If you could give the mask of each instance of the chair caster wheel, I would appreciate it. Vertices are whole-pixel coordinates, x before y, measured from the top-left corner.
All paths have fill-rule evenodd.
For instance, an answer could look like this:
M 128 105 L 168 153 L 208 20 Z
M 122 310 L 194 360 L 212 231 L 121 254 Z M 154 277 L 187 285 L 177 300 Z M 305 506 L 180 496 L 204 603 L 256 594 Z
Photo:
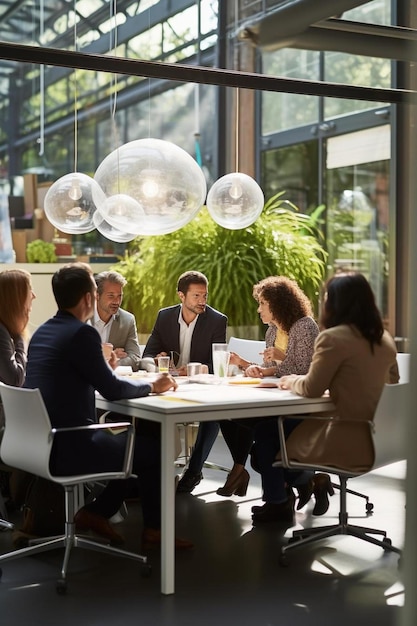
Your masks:
M 145 565 L 143 565 L 141 571 L 141 576 L 144 578 L 148 578 L 150 577 L 152 572 L 152 568 L 151 565 L 147 564 Z
M 279 562 L 280 566 L 284 567 L 288 567 L 289 563 L 287 556 L 285 554 L 281 554 L 279 558 Z
M 384 543 L 385 543 L 387 547 L 383 547 L 386 552 L 389 551 L 388 545 L 389 546 L 393 545 L 392 544 L 392 540 L 391 539 L 386 537 L 385 539 L 384 537 Z
M 374 508 L 374 504 L 369 502 L 366 505 L 366 509 L 367 513 L 372 513 Z
M 58 594 L 59 595 L 65 595 L 67 590 L 66 580 L 61 579 L 57 581 L 56 587 L 56 591 Z

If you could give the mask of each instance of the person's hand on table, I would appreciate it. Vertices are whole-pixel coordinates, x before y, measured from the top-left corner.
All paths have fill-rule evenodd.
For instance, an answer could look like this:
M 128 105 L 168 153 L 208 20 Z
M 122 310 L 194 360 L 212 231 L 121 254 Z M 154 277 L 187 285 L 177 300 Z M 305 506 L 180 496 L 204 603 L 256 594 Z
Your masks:
M 125 348 L 114 348 L 114 351 L 118 359 L 126 358 L 128 355 L 124 349 Z
M 160 374 L 155 380 L 152 384 L 152 392 L 156 394 L 162 393 L 171 389 L 175 391 L 178 386 L 175 380 L 170 374 Z
M 111 351 L 110 356 L 107 362 L 108 362 L 108 365 L 114 370 L 118 367 L 119 359 L 115 351 Z
M 247 376 L 253 378 L 263 378 L 265 375 L 264 370 L 261 366 L 252 364 L 248 366 L 244 372 L 245 376 Z
M 293 374 L 289 375 L 288 375 L 280 377 L 278 381 L 278 387 L 281 389 L 288 390 L 292 390 L 294 380 L 297 378 L 297 375 Z

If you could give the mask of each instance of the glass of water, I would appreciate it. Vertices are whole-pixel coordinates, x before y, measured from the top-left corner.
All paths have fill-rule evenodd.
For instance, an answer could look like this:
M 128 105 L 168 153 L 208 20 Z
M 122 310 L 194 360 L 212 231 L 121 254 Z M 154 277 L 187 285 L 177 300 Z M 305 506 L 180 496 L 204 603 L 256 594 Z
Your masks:
M 230 352 L 228 351 L 228 347 L 226 343 L 212 343 L 213 368 L 214 376 L 221 378 L 226 378 L 228 374 L 229 363 L 230 359 Z

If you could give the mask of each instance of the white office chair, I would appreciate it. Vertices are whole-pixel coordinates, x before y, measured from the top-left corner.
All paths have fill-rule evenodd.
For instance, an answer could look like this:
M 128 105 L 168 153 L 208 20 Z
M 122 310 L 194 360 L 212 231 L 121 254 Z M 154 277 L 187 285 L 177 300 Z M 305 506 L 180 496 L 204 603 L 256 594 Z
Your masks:
M 404 383 L 409 382 L 410 357 L 410 353 L 397 353 L 397 360 L 399 371 L 400 379 L 399 383 Z
M 375 429 L 374 434 L 374 441 L 376 458 L 373 469 L 377 469 L 391 463 L 404 460 L 406 456 L 405 448 L 406 434 L 404 415 L 404 395 L 409 387 L 403 385 L 409 381 L 410 353 L 398 353 L 397 358 L 400 380 L 398 385 L 390 385 L 388 389 L 383 390 L 374 418 Z M 347 493 L 365 499 L 366 514 L 371 514 L 374 509 L 374 505 L 371 501 L 369 496 L 360 492 L 350 489 L 346 489 Z M 334 488 L 339 489 L 338 483 L 332 483 Z
M 48 468 L 54 437 L 58 433 L 103 429 L 109 428 L 107 424 L 95 424 L 71 428 L 53 429 L 39 389 L 26 389 L 7 386 L 0 382 L 0 392 L 5 414 L 5 429 L 1 445 L 1 456 L 3 461 L 11 466 L 62 485 L 65 492 L 65 530 L 63 535 L 35 540 L 27 547 L 0 555 L 0 563 L 61 547 L 65 548 L 61 574 L 56 586 L 57 592 L 62 594 L 66 592 L 67 571 L 71 549 L 79 547 L 137 560 L 143 565 L 143 575 L 149 575 L 150 569 L 146 557 L 110 546 L 75 534 L 74 516 L 77 509 L 77 492 L 80 484 L 115 479 L 125 479 L 132 475 L 132 468 L 135 430 L 129 422 L 122 422 L 112 425 L 127 428 L 127 443 L 123 466 L 119 471 L 67 476 L 53 476 Z
M 282 547 L 280 561 L 283 566 L 287 564 L 286 554 L 290 550 L 314 541 L 336 535 L 351 535 L 381 547 L 386 551 L 392 551 L 401 555 L 401 550 L 393 546 L 385 531 L 351 524 L 349 522 L 347 507 L 347 493 L 361 494 L 347 490 L 347 481 L 352 478 L 405 458 L 406 424 L 406 416 L 402 411 L 408 390 L 408 383 L 385 385 L 372 422 L 368 423 L 369 427 L 369 455 L 367 459 L 368 465 L 367 469 L 362 468 L 356 472 L 333 466 L 324 462 L 320 464 L 307 461 L 299 462 L 291 456 L 291 442 L 288 450 L 284 435 L 283 422 L 291 417 L 284 417 L 278 418 L 278 423 L 281 451 L 281 460 L 275 464 L 291 469 L 303 469 L 329 472 L 338 476 L 340 493 L 339 524 L 310 528 L 294 531 L 292 536 L 287 545 Z M 353 420 L 347 424 L 347 428 L 361 429 L 362 423 Z M 356 438 L 358 444 L 364 435 L 363 429 Z M 312 416 L 308 419 L 332 420 L 334 418 L 316 418 Z M 356 440 L 352 433 L 348 437 L 349 441 Z M 380 535 L 382 539 L 377 539 L 374 535 Z

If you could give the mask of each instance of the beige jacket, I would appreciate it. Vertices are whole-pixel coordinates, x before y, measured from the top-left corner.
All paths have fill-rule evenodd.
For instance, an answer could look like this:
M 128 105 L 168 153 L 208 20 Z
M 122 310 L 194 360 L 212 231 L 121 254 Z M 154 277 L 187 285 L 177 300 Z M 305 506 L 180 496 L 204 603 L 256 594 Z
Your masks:
M 391 336 L 385 331 L 380 345 L 375 345 L 373 353 L 368 342 L 353 326 L 341 325 L 321 332 L 316 341 L 315 349 L 310 369 L 306 375 L 297 377 L 293 386 L 293 391 L 300 395 L 308 397 L 320 397 L 327 389 L 337 409 L 333 414 L 336 419 L 331 422 L 307 419 L 294 430 L 287 443 L 289 457 L 301 461 L 309 459 L 317 463 L 354 471 L 366 471 L 372 467 L 374 456 L 372 437 L 368 423 L 372 420 L 385 383 L 396 383 L 399 379 L 395 345 Z

